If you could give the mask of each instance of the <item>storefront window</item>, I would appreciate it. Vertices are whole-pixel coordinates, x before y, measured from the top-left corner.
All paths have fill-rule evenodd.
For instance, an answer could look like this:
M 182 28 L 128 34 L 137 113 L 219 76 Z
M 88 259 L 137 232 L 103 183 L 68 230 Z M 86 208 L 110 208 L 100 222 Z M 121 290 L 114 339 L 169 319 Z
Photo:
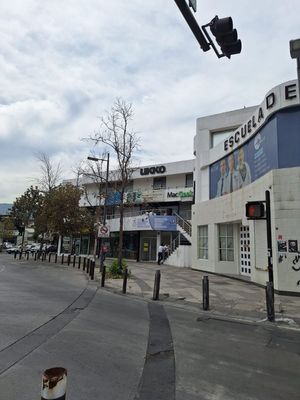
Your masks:
M 222 261 L 234 261 L 234 248 L 233 229 L 233 225 L 231 224 L 220 224 L 219 227 L 219 260 Z
M 198 226 L 198 258 L 201 259 L 208 259 L 208 226 L 206 225 L 202 226 Z

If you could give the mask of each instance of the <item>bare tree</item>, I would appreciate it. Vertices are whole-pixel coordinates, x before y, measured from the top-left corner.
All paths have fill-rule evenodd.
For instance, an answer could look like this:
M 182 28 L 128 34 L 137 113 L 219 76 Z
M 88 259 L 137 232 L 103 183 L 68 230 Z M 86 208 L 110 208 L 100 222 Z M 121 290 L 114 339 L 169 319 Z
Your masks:
M 48 154 L 44 152 L 41 152 L 36 155 L 36 157 L 39 161 L 40 171 L 41 169 L 41 178 L 36 180 L 37 182 L 41 190 L 41 191 L 48 192 L 57 187 L 61 178 L 62 172 L 60 162 L 56 165 L 52 162 Z
M 111 108 L 101 120 L 100 130 L 87 138 L 88 141 L 92 141 L 96 147 L 100 142 L 108 148 L 112 149 L 117 161 L 117 165 L 116 178 L 119 182 L 120 204 L 120 228 L 118 254 L 118 263 L 121 269 L 122 263 L 123 233 L 124 198 L 125 189 L 131 179 L 132 174 L 135 168 L 133 166 L 133 159 L 134 151 L 138 149 L 140 140 L 136 133 L 129 129 L 129 124 L 133 117 L 134 113 L 132 104 L 127 104 L 124 100 L 117 98 Z

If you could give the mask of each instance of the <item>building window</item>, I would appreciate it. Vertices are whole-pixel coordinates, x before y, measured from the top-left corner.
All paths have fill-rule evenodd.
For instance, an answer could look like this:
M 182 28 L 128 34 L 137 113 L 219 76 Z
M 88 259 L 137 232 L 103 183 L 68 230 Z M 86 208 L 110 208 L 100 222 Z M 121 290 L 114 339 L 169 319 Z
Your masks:
M 166 187 L 166 178 L 165 176 L 163 177 L 157 177 L 153 178 L 153 189 L 165 189 Z
M 190 174 L 186 174 L 185 179 L 185 187 L 193 187 L 193 173 L 188 173 Z
M 234 246 L 233 229 L 233 225 L 231 224 L 220 224 L 219 227 L 219 260 L 222 261 L 234 261 Z
M 198 226 L 198 258 L 201 259 L 208 259 L 208 225 L 203 225 L 205 226 Z

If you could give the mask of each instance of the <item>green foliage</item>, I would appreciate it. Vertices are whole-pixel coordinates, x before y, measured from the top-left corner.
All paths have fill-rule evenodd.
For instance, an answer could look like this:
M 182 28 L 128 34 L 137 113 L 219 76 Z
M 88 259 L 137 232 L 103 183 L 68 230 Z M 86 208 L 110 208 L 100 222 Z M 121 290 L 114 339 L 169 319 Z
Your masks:
M 12 207 L 10 215 L 12 217 L 17 228 L 24 227 L 28 225 L 30 221 L 33 221 L 40 210 L 43 203 L 43 196 L 37 187 L 35 188 L 32 186 L 26 190 L 25 193 L 15 200 Z
M 118 259 L 114 259 L 108 271 L 108 276 L 111 278 L 121 278 L 123 275 L 124 270 L 127 268 L 127 264 L 125 260 L 123 258 L 122 261 L 122 267 L 120 270 Z
M 0 238 L 13 238 L 14 236 L 14 228 L 15 230 L 14 222 L 12 218 L 8 216 L 8 217 L 3 218 L 0 222 Z
M 63 235 L 70 235 L 76 233 L 92 231 L 94 219 L 85 208 L 79 206 L 79 202 L 82 192 L 79 188 L 67 183 L 66 185 L 60 185 L 47 193 L 46 193 L 43 206 L 38 214 L 35 222 L 36 230 L 42 233 L 47 231 Z

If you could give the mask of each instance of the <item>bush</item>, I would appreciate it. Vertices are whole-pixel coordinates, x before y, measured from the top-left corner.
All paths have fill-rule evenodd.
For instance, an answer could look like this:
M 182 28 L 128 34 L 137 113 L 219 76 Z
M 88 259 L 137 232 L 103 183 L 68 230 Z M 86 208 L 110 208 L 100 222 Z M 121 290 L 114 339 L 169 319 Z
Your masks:
M 123 275 L 124 270 L 127 268 L 127 264 L 125 260 L 123 258 L 122 261 L 122 267 L 120 270 L 119 266 L 118 261 L 116 258 L 112 263 L 108 270 L 109 276 L 109 277 L 114 278 L 121 278 Z

